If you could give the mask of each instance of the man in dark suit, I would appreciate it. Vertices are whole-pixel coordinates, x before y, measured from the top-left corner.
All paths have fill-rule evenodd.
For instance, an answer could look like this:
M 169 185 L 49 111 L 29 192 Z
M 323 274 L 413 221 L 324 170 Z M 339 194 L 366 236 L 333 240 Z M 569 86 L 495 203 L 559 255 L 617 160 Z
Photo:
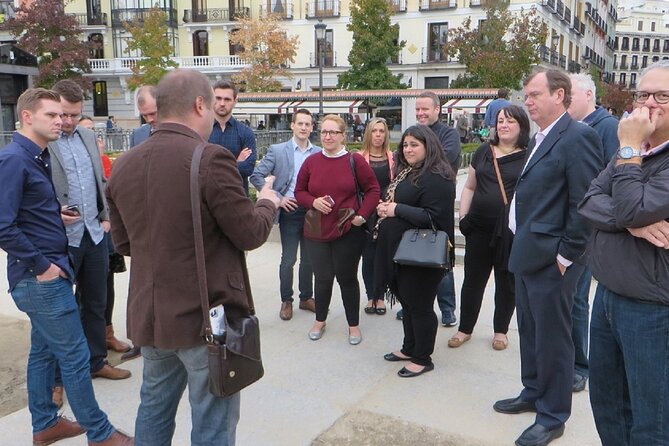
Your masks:
M 315 312 L 315 302 L 313 298 L 313 270 L 307 253 L 303 231 L 306 210 L 298 205 L 294 193 L 297 176 L 305 159 L 314 153 L 321 152 L 321 148 L 310 143 L 309 136 L 313 128 L 313 116 L 307 109 L 300 109 L 293 115 L 291 126 L 293 137 L 287 142 L 271 145 L 267 153 L 256 167 L 249 180 L 257 190 L 261 190 L 265 183 L 265 178 L 271 175 L 276 177 L 272 187 L 281 201 L 278 219 L 282 249 L 281 260 L 279 269 L 281 306 L 279 314 L 282 320 L 291 320 L 293 313 L 293 268 L 297 259 L 298 245 L 300 249 L 299 283 L 300 298 L 299 309 Z
M 140 87 L 137 93 L 137 107 L 141 116 L 146 123 L 131 132 L 129 146 L 131 148 L 144 142 L 152 133 L 157 123 L 157 109 L 155 95 L 155 86 L 148 85 Z
M 577 282 L 584 268 L 582 264 L 590 227 L 577 212 L 576 206 L 584 196 L 592 180 L 603 167 L 601 142 L 596 132 L 586 125 L 573 120 L 566 111 L 571 102 L 571 82 L 567 75 L 557 70 L 535 72 L 524 81 L 525 102 L 530 117 L 540 129 L 530 142 L 528 160 L 518 181 L 516 191 L 510 207 L 509 225 L 515 236 L 508 267 L 516 275 L 516 301 L 521 353 L 521 377 L 524 388 L 518 397 L 495 402 L 494 409 L 499 412 L 512 414 L 533 411 L 537 413 L 535 421 L 516 441 L 517 446 L 544 446 L 563 434 L 565 424 L 571 413 L 574 349 L 571 337 L 571 313 Z
M 209 370 L 207 358 L 207 345 L 202 334 L 203 319 L 198 287 L 190 193 L 189 168 L 195 147 L 205 144 L 200 166 L 199 177 L 205 257 L 210 307 L 224 305 L 226 314 L 233 317 L 249 315 L 250 284 L 243 251 L 262 246 L 269 234 L 280 202 L 268 179 L 255 204 L 245 195 L 236 161 L 232 154 L 216 145 L 206 143 L 214 121 L 214 95 L 207 76 L 195 71 L 177 69 L 164 76 L 156 89 L 159 126 L 148 141 L 123 155 L 116 163 L 107 187 L 114 245 L 119 253 L 132 257 L 128 301 L 128 333 L 134 344 L 140 346 L 144 362 L 141 398 L 135 429 L 138 444 L 171 444 L 178 406 L 187 384 L 192 417 L 191 444 L 234 444 L 240 406 L 239 393 L 223 398 L 215 397 L 208 389 Z

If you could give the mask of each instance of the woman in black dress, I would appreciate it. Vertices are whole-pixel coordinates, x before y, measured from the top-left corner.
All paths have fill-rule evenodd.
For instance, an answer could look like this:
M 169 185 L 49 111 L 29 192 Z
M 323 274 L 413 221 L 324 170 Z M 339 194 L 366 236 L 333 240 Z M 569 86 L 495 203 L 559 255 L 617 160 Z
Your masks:
M 383 197 L 392 179 L 392 172 L 394 165 L 393 154 L 390 150 L 389 130 L 384 118 L 374 117 L 368 123 L 364 135 L 360 153 L 373 170 L 381 190 L 381 196 Z M 371 234 L 368 234 L 362 256 L 362 273 L 368 301 L 364 310 L 366 314 L 374 314 L 383 315 L 387 313 L 383 296 L 374 295 L 374 263 L 376 244 Z
M 464 264 L 464 279 L 461 294 L 461 314 L 459 330 L 448 342 L 449 347 L 457 348 L 470 339 L 480 311 L 485 288 L 491 272 L 494 267 L 495 287 L 494 336 L 491 347 L 496 350 L 504 350 L 508 345 L 507 331 L 515 306 L 514 276 L 507 269 L 511 235 L 508 228 L 508 204 L 512 200 L 515 184 L 524 166 L 530 128 L 528 117 L 522 108 L 513 105 L 501 109 L 497 115 L 495 137 L 489 142 L 482 144 L 473 155 L 466 182 L 461 196 L 459 213 L 460 220 L 459 227 L 466 240 L 466 248 Z M 508 242 L 501 244 L 502 233 Z
M 400 142 L 395 169 L 396 174 L 387 191 L 383 201 L 376 207 L 379 218 L 377 225 L 378 235 L 375 262 L 375 279 L 377 295 L 385 293 L 398 299 L 402 305 L 404 337 L 402 349 L 384 355 L 386 361 L 411 361 L 397 373 L 401 377 L 413 377 L 434 369 L 431 356 L 435 344 L 438 322 L 434 309 L 434 304 L 437 288 L 445 273 L 445 269 L 400 265 L 394 264 L 392 260 L 403 233 L 410 229 L 435 227 L 446 232 L 452 241 L 454 232 L 453 221 L 455 190 L 455 175 L 450 167 L 438 138 L 428 126 L 415 125 L 405 131 Z

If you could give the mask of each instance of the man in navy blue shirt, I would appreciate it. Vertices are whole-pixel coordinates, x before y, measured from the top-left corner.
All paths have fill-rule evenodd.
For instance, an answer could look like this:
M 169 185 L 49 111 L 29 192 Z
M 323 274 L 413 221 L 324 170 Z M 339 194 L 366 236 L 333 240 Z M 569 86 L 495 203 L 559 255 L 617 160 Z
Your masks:
M 131 445 L 133 439 L 115 430 L 96 402 L 91 380 L 89 353 L 72 287 L 73 272 L 68 259 L 68 240 L 61 215 L 61 211 L 51 179 L 51 161 L 46 144 L 60 137 L 63 113 L 58 93 L 40 88 L 27 90 L 18 98 L 17 109 L 22 129 L 14 134 L 12 142 L 0 152 L 0 247 L 7 252 L 7 274 L 10 292 L 18 308 L 29 316 L 32 325 L 31 344 L 27 374 L 28 397 L 33 429 L 33 445 L 46 445 L 62 439 L 80 435 L 86 431 L 90 445 Z M 56 364 L 62 369 L 62 377 L 77 423 L 58 416 L 58 407 L 53 403 L 51 389 L 54 383 Z
M 232 112 L 237 102 L 238 89 L 233 82 L 222 80 L 217 82 L 213 85 L 215 100 L 214 106 L 215 120 L 209 142 L 223 146 L 231 152 L 237 160 L 238 167 L 246 194 L 248 195 L 248 178 L 253 172 L 257 157 L 255 136 L 252 130 L 232 116 Z

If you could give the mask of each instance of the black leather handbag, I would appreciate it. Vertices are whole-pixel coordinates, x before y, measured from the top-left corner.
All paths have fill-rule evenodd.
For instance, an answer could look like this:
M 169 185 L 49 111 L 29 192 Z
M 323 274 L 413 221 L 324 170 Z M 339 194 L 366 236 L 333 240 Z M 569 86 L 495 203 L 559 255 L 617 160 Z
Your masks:
M 437 268 L 448 270 L 452 269 L 452 264 L 450 260 L 450 245 L 449 238 L 447 233 L 436 229 L 431 217 L 428 212 L 431 229 L 409 229 L 404 232 L 395 253 L 393 260 L 396 264 L 432 268 Z
M 213 335 L 209 313 L 209 305 L 205 266 L 205 261 L 202 229 L 199 184 L 198 178 L 200 161 L 205 145 L 201 144 L 194 150 L 190 173 L 190 191 L 195 240 L 196 261 L 198 276 L 198 285 L 203 315 L 203 323 L 208 352 L 209 376 L 209 392 L 218 397 L 228 397 L 257 381 L 265 374 L 261 357 L 259 322 L 255 314 L 253 302 L 251 295 L 247 293 L 250 312 L 250 316 L 242 317 L 226 317 L 226 329 L 225 336 L 220 338 Z M 245 255 L 240 251 L 241 260 L 245 263 Z

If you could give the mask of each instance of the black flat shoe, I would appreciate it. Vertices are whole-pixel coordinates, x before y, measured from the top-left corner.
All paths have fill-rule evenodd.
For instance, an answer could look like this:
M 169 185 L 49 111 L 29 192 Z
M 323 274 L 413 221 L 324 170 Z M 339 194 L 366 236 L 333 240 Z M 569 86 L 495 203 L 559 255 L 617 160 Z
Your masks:
M 429 365 L 424 367 L 421 371 L 417 372 L 413 372 L 409 370 L 404 367 L 400 370 L 398 372 L 398 376 L 403 378 L 407 378 L 414 377 L 421 375 L 424 373 L 434 370 L 434 366 L 435 365 L 431 364 Z
M 515 441 L 516 446 L 546 446 L 553 440 L 562 436 L 566 427 L 563 425 L 553 429 L 549 429 L 541 425 L 535 423 L 524 431 L 519 438 Z
M 375 307 L 371 306 L 368 306 L 364 308 L 364 312 L 367 314 L 375 314 L 377 310 Z
M 407 361 L 411 359 L 412 358 L 406 357 L 408 358 L 401 357 L 397 355 L 392 352 L 386 354 L 382 357 L 387 361 L 393 362 L 402 361 Z
M 375 309 L 375 313 L 378 315 L 385 315 L 387 311 L 388 310 L 384 307 L 382 308 L 377 308 Z

